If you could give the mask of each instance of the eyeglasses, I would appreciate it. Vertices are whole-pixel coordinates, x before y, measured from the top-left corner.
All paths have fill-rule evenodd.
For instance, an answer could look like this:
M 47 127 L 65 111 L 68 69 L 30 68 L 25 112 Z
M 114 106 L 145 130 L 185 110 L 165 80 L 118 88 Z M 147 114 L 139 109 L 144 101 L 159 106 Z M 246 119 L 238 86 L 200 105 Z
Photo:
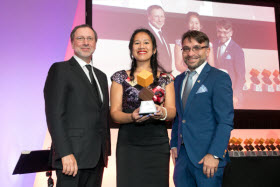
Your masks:
M 181 50 L 185 53 L 189 53 L 191 49 L 194 53 L 198 53 L 201 49 L 207 48 L 210 46 L 202 46 L 196 45 L 191 48 L 187 46 L 184 46 Z
M 229 30 L 223 31 L 217 30 L 217 34 L 222 35 L 220 34 L 226 35 L 230 33 L 231 32 L 233 31 L 231 29 L 227 29 Z
M 76 40 L 79 42 L 84 42 L 86 40 L 89 42 L 91 42 L 95 39 L 92 37 L 86 37 L 88 38 L 82 37 L 76 37 Z

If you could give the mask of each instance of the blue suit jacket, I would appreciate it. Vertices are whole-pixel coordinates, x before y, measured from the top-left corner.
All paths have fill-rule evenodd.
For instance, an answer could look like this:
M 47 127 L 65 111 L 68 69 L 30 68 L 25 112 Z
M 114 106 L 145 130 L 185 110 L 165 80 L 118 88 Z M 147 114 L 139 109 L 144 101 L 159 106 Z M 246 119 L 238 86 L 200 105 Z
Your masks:
M 185 77 L 185 73 L 178 75 L 175 80 L 176 107 L 177 111 L 176 117 L 173 124 L 171 139 L 171 147 L 177 147 L 178 155 L 180 150 L 182 139 L 183 138 L 185 147 L 188 155 L 192 163 L 197 167 L 203 167 L 197 163 L 208 153 L 220 157 L 219 167 L 224 167 L 229 159 L 227 151 L 227 147 L 230 137 L 230 133 L 233 128 L 233 116 L 234 118 L 233 102 L 232 87 L 230 78 L 228 74 L 213 67 L 208 64 L 206 64 L 195 83 L 190 93 L 185 108 L 185 112 L 183 109 L 181 97 L 182 83 Z
M 234 93 L 233 93 L 236 97 L 240 97 L 242 93 L 243 86 L 246 81 L 245 78 L 245 62 L 244 53 L 240 46 L 232 39 L 231 39 L 221 59 L 217 59 L 217 53 L 219 45 L 218 46 L 219 41 L 215 41 L 213 45 L 214 58 L 215 62 L 215 67 L 221 69 L 225 69 L 231 77 Z

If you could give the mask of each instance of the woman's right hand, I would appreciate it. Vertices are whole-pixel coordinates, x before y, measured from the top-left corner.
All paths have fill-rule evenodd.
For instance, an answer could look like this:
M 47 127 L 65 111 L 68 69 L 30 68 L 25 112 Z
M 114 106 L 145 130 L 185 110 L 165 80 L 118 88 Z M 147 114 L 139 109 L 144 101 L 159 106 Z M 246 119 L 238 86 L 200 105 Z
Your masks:
M 140 115 L 139 112 L 139 108 L 135 109 L 131 115 L 132 120 L 135 122 L 140 123 L 145 121 L 149 119 L 150 119 L 151 116 L 149 115 Z

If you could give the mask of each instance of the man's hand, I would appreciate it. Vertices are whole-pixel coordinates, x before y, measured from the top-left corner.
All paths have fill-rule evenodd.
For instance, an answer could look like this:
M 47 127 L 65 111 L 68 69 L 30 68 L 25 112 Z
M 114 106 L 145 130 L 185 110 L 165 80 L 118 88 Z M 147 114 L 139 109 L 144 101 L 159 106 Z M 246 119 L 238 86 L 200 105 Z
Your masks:
M 73 154 L 72 154 L 62 157 L 62 161 L 63 169 L 62 173 L 64 173 L 66 175 L 73 175 L 73 177 L 75 177 L 78 171 L 78 168 L 76 160 Z
M 218 168 L 219 160 L 220 159 L 215 159 L 213 155 L 212 154 L 208 154 L 206 155 L 200 160 L 198 164 L 202 164 L 203 162 L 203 173 L 209 178 L 214 176 L 214 173 L 216 173 Z
M 176 159 L 178 155 L 177 154 L 177 148 L 176 147 L 171 149 L 171 154 L 174 166 L 175 166 Z

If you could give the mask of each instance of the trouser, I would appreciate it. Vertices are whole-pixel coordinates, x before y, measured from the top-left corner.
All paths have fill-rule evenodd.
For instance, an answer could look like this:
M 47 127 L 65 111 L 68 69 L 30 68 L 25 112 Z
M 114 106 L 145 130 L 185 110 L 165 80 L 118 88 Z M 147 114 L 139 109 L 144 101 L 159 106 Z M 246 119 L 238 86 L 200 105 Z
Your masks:
M 57 187 L 101 187 L 103 174 L 104 166 L 103 158 L 102 153 L 99 160 L 95 168 L 85 169 L 78 169 L 78 172 L 76 176 L 75 177 L 63 174 L 61 169 L 56 170 L 57 180 Z

